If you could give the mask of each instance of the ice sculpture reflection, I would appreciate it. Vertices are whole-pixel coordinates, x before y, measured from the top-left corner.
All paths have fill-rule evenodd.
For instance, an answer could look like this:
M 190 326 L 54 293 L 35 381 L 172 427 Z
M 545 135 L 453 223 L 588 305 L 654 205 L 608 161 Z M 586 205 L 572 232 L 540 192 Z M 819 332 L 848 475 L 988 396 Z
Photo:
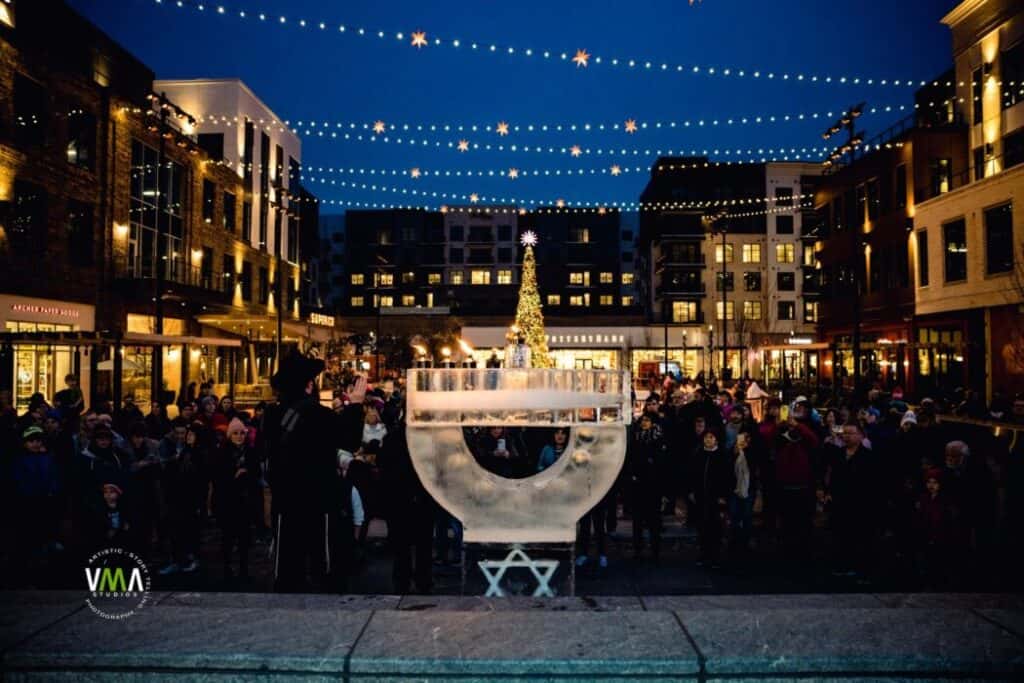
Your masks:
M 629 373 L 624 371 L 533 369 L 415 369 L 408 372 L 407 437 L 414 466 L 425 488 L 437 501 L 463 523 L 465 541 L 476 543 L 572 543 L 577 521 L 603 497 L 612 486 L 624 462 L 631 411 Z M 506 479 L 487 471 L 476 462 L 463 437 L 463 426 L 480 425 L 570 428 L 567 450 L 550 468 L 525 479 Z

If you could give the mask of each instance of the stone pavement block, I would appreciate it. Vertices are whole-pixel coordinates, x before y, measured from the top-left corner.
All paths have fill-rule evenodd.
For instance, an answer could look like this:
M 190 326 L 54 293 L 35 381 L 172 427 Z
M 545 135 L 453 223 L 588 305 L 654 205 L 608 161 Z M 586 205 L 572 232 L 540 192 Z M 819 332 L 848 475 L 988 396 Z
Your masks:
M 994 622 L 1022 638 L 1024 638 L 1024 611 L 1016 609 L 978 609 L 977 613 Z
M 643 607 L 640 598 L 628 596 L 591 596 L 539 598 L 520 596 L 513 596 L 501 598 L 492 598 L 481 596 L 404 596 L 397 609 L 405 611 L 421 611 L 430 610 L 441 611 L 486 612 L 525 611 L 531 610 L 559 612 L 570 611 L 642 611 Z
M 524 611 L 496 612 L 472 612 L 398 611 L 375 613 L 352 655 L 350 669 L 354 679 L 374 676 L 384 678 L 435 676 L 483 677 L 497 675 L 538 677 L 599 675 L 613 677 L 695 677 L 699 669 L 698 658 L 672 614 L 629 611 L 615 613 Z
M 190 608 L 152 607 L 124 620 L 116 621 L 101 619 L 86 608 L 39 634 L 7 653 L 4 663 L 6 669 L 40 669 L 46 671 L 82 668 L 96 670 L 126 669 L 139 671 L 184 670 L 235 672 L 257 671 L 307 674 L 338 673 L 344 671 L 344 660 L 371 613 L 335 610 Z
M 751 595 L 702 595 L 680 596 L 645 596 L 641 598 L 647 610 L 689 611 L 698 610 L 799 609 L 836 609 L 859 608 L 878 608 L 883 606 L 876 597 L 868 594 L 753 594 Z
M 401 596 L 357 595 L 262 593 L 220 593 L 174 592 L 160 603 L 160 607 L 235 608 L 258 608 L 314 610 L 323 609 L 361 610 L 396 609 Z
M 877 609 L 809 610 L 713 610 L 677 613 L 704 658 L 707 674 L 758 674 L 815 673 L 865 675 L 876 672 L 996 674 L 1024 676 L 1024 641 L 965 610 L 935 609 L 926 612 L 917 610 L 895 610 L 882 607 Z
M 85 607 L 84 602 L 80 601 L 78 605 L 43 605 L 10 607 L 6 605 L 0 608 L 0 653 L 4 653 L 18 644 L 28 639 L 34 634 Z
M 883 593 L 874 595 L 887 607 L 919 608 L 988 609 L 1013 609 L 1024 610 L 1024 594 L 947 593 Z

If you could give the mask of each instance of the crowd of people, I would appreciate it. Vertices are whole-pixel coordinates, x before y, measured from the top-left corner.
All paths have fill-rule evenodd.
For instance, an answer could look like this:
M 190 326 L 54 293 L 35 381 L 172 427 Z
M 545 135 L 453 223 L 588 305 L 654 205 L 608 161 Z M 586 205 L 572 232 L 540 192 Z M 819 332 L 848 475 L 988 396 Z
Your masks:
M 346 591 L 373 518 L 386 522 L 394 592 L 431 592 L 436 567 L 461 563 L 461 523 L 432 501 L 417 477 L 406 445 L 402 379 L 371 388 L 363 377 L 349 376 L 335 392 L 332 407 L 323 406 L 314 380 L 324 368 L 320 361 L 297 355 L 286 358 L 274 379 L 277 400 L 239 411 L 230 396 L 214 396 L 212 385 L 202 385 L 169 408 L 160 403 L 86 406 L 74 375 L 50 403 L 38 394 L 19 416 L 8 393 L 0 393 L 0 445 L 5 519 L 12 520 L 2 554 L 6 585 L 40 585 L 55 562 L 74 565 L 103 547 L 123 547 L 152 563 L 161 577 L 199 570 L 201 531 L 214 524 L 219 530 L 221 569 L 225 581 L 247 582 L 254 539 L 273 547 L 273 588 L 282 591 Z M 600 571 L 609 566 L 608 540 L 622 519 L 631 519 L 633 560 L 660 562 L 664 520 L 674 518 L 696 532 L 698 566 L 756 572 L 760 548 L 770 548 L 797 565 L 823 549 L 832 573 L 869 583 L 886 556 L 936 588 L 954 586 L 972 561 L 984 561 L 1024 527 L 1024 442 L 1005 443 L 984 430 L 968 437 L 943 420 L 938 405 L 926 398 L 912 408 L 900 396 L 871 391 L 861 404 L 812 400 L 747 399 L 747 381 L 728 387 L 664 378 L 645 399 L 631 427 L 625 465 L 613 490 L 579 522 L 576 565 Z M 568 449 L 568 430 L 509 428 L 466 428 L 466 441 L 480 465 L 500 476 L 522 479 L 550 467 Z M 815 531 L 824 521 L 826 548 Z

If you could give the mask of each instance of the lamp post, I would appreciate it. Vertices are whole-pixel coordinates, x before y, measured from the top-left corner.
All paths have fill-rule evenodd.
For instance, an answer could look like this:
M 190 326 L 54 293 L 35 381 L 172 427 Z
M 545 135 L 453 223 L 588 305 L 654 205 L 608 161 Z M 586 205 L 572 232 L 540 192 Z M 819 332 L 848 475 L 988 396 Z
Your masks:
M 708 355 L 709 361 L 708 363 L 709 367 L 709 375 L 707 379 L 708 384 L 714 375 L 714 324 L 708 324 L 708 347 L 709 351 Z
M 682 358 L 681 373 L 685 376 L 689 376 L 686 370 L 687 346 L 687 331 L 684 329 L 681 336 L 682 346 Z

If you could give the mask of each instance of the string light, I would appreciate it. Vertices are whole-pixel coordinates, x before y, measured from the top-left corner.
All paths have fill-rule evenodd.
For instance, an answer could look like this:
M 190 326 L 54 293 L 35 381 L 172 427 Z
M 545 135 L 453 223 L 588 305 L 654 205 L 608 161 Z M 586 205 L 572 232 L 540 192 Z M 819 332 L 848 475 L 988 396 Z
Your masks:
M 483 211 L 496 214 L 581 214 L 592 213 L 604 215 L 612 211 L 663 211 L 700 209 L 705 207 L 676 206 L 670 203 L 631 203 L 617 205 L 583 205 L 571 206 L 572 202 L 557 200 L 561 205 L 538 206 L 528 209 L 516 205 L 474 204 L 466 206 L 419 204 L 406 204 L 382 202 L 367 202 L 345 199 L 330 199 L 314 198 L 310 200 L 321 205 L 361 209 L 438 211 L 442 213 L 477 213 Z M 797 205 L 736 213 L 719 213 L 713 219 L 741 218 L 793 212 L 814 207 L 810 203 Z
M 325 119 L 315 119 L 294 121 L 274 119 L 270 120 L 259 119 L 258 123 L 278 132 L 294 132 L 302 128 L 346 129 L 350 131 L 365 131 L 401 133 L 447 132 L 468 133 L 482 133 L 493 132 L 503 136 L 513 133 L 540 133 L 565 132 L 590 133 L 616 131 L 631 133 L 641 131 L 755 125 L 798 122 L 834 118 L 838 113 L 828 111 L 794 114 L 767 114 L 699 119 L 659 120 L 639 120 L 631 118 L 620 122 L 563 122 L 547 123 L 541 122 L 511 123 L 503 121 L 496 124 L 476 123 L 394 123 L 386 124 L 382 121 L 332 121 Z M 919 109 L 917 104 L 877 105 L 864 110 L 865 114 L 901 112 Z M 216 123 L 239 122 L 237 115 L 212 114 L 199 118 L 199 123 L 206 121 Z
M 656 72 L 679 75 L 700 75 L 745 80 L 840 85 L 858 85 L 912 88 L 927 86 L 930 81 L 907 78 L 884 78 L 842 75 L 793 73 L 760 68 L 744 68 L 689 64 L 644 58 L 628 58 L 615 56 L 591 54 L 584 48 L 577 48 L 574 52 L 510 45 L 435 36 L 428 39 L 426 31 L 416 31 L 412 45 L 418 50 L 424 47 L 443 47 L 471 54 L 488 53 L 551 61 L 571 62 L 577 69 L 599 66 L 631 72 Z M 399 44 L 407 50 L 405 32 L 392 30 L 377 30 L 315 20 L 290 21 L 281 14 L 274 23 L 280 27 L 301 30 L 317 30 L 355 38 L 375 38 L 386 43 Z M 217 15 L 244 20 L 251 17 L 244 9 L 231 9 L 224 5 L 217 5 Z M 176 7 L 196 10 L 203 14 L 204 4 L 195 0 L 177 0 Z M 263 13 L 251 16 L 264 23 L 273 18 Z M 163 0 L 154 0 L 155 4 L 163 6 L 170 4 Z M 415 40 L 419 33 L 423 33 L 422 40 Z
M 541 206 L 564 201 L 560 199 L 528 199 L 512 197 L 486 196 L 476 193 L 462 194 L 454 192 L 433 191 L 385 185 L 370 184 L 340 180 L 312 177 L 304 178 L 304 182 L 316 183 L 338 187 L 379 192 L 392 193 L 437 199 L 508 204 L 520 204 L 532 206 Z M 751 205 L 774 201 L 775 197 L 743 197 L 739 198 L 699 200 L 680 202 L 649 202 L 645 203 L 635 202 L 565 202 L 575 206 L 596 205 L 624 208 L 633 208 L 643 206 L 654 206 L 662 208 L 706 208 Z M 813 198 L 813 194 L 802 194 L 797 197 L 797 201 Z

